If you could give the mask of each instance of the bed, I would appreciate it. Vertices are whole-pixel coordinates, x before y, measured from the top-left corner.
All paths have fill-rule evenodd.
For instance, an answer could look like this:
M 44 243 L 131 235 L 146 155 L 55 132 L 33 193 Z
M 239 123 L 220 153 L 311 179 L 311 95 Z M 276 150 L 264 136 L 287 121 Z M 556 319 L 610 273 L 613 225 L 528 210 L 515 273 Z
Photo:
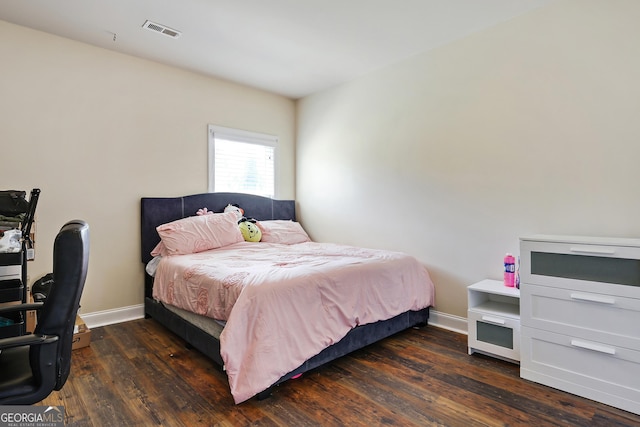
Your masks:
M 261 398 L 267 397 L 274 386 L 358 349 L 417 325 L 426 325 L 434 296 L 434 288 L 424 266 L 416 266 L 416 260 L 403 254 L 311 242 L 288 244 L 241 241 L 187 255 L 163 256 L 157 268 L 160 275 L 157 279 L 145 273 L 145 315 L 154 319 L 228 371 L 231 393 L 237 404 L 255 396 Z M 236 204 L 243 208 L 246 216 L 255 219 L 261 224 L 296 221 L 295 201 L 273 199 L 241 193 L 206 193 L 179 197 L 146 197 L 141 199 L 141 258 L 145 265 L 159 261 L 151 255 L 160 242 L 159 225 L 187 221 L 203 208 L 213 212 L 222 212 L 228 204 Z M 271 281 L 257 286 L 246 286 L 234 292 L 232 306 L 216 311 L 208 308 L 210 297 L 201 298 L 195 293 L 202 290 L 200 280 L 203 276 L 221 274 L 226 266 L 224 259 L 231 260 L 236 268 L 245 260 L 242 276 L 252 280 L 258 277 Z M 175 293 L 173 280 L 162 278 L 166 276 L 184 278 L 185 285 L 194 289 L 194 296 L 181 299 L 194 301 L 194 307 L 186 307 L 179 298 L 164 298 Z M 290 303 L 289 296 L 300 293 L 302 299 L 313 301 L 306 289 L 313 289 L 323 302 L 304 307 L 303 302 Z M 307 264 L 312 265 L 318 277 L 303 279 L 304 285 L 294 284 L 294 278 Z M 360 264 L 367 264 L 374 269 L 389 268 L 395 262 L 402 270 L 379 270 L 368 277 L 356 270 Z M 276 310 L 271 309 L 276 305 L 275 289 L 281 289 L 287 296 L 287 302 Z M 395 295 L 389 292 L 397 285 L 386 282 L 399 282 L 408 287 Z M 263 353 L 265 362 L 272 353 L 278 353 L 274 362 L 261 366 Z M 185 264 L 189 274 L 179 272 L 174 264 Z M 305 317 L 324 313 L 324 317 L 305 322 Z M 358 282 L 360 276 L 365 277 L 362 285 L 352 287 L 349 281 Z M 270 289 L 268 296 L 258 296 L 261 289 Z M 217 290 L 210 293 L 220 299 L 230 298 L 219 294 Z M 327 288 L 343 281 L 342 288 Z M 269 265 L 279 268 L 265 272 Z M 365 309 L 350 310 L 361 304 Z M 333 325 L 335 317 L 339 325 Z

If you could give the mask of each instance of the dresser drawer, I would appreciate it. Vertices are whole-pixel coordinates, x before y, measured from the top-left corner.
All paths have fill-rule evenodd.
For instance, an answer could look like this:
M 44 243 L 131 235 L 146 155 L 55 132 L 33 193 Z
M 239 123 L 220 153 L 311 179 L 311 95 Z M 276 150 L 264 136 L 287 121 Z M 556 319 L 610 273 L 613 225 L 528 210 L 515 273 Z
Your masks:
M 577 286 L 573 289 L 557 288 L 527 284 L 521 284 L 521 325 L 527 326 L 565 334 L 618 346 L 640 349 L 640 299 L 583 291 Z
M 543 237 L 539 241 L 522 238 L 520 248 L 521 261 L 520 272 L 521 283 L 527 283 L 550 286 L 563 287 L 571 284 L 580 283 L 585 291 L 595 291 L 596 288 L 605 289 L 605 293 L 609 293 L 640 298 L 640 247 L 634 246 L 640 244 L 640 239 L 598 239 L 594 238 L 564 242 L 560 237 L 555 241 L 545 241 Z
M 601 344 L 595 341 L 530 328 L 523 326 L 521 330 L 521 377 L 623 409 L 640 414 L 640 352 L 624 348 Z

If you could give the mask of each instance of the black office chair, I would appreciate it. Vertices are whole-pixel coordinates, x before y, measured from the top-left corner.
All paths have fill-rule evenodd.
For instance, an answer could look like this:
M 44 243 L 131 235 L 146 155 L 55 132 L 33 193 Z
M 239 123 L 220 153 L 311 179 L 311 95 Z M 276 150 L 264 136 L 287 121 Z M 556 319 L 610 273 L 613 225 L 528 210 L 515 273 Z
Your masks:
M 74 325 L 87 273 L 89 254 L 89 226 L 82 220 L 73 220 L 63 226 L 55 239 L 53 253 L 53 267 L 54 283 L 45 303 L 23 304 L 0 308 L 0 316 L 7 311 L 38 310 L 38 322 L 33 334 L 0 339 L 0 405 L 31 404 L 39 402 L 45 398 L 54 390 L 60 390 L 67 380 L 70 369 Z

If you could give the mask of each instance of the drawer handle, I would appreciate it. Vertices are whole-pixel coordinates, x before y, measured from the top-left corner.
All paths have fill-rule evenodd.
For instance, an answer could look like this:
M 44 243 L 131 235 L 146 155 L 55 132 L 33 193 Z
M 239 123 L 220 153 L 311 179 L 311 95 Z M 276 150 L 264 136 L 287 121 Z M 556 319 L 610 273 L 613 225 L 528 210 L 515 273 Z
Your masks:
M 611 255 L 615 254 L 615 250 L 613 249 L 607 248 L 587 247 L 581 246 L 577 246 L 579 247 L 570 247 L 570 252 L 586 253 L 591 254 L 596 254 Z
M 571 345 L 577 347 L 581 348 L 595 351 L 612 355 L 615 355 L 616 351 L 615 348 L 613 348 L 606 346 L 588 342 L 572 339 L 571 341 Z
M 499 318 L 488 316 L 483 315 L 482 318 L 483 321 L 504 325 L 505 324 L 505 320 Z
M 615 299 L 611 297 L 589 294 L 571 293 L 570 296 L 572 299 L 584 301 L 600 303 L 607 304 L 615 304 Z

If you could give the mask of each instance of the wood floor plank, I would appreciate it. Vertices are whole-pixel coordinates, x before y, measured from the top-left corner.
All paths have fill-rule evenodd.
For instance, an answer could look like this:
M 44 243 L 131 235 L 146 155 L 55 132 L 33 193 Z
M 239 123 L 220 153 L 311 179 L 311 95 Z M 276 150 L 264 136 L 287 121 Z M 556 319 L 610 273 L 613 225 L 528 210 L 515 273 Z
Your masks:
M 451 357 L 444 354 L 441 349 L 436 349 L 431 345 L 403 345 L 402 352 L 398 351 L 397 340 L 388 340 L 383 342 L 377 356 L 386 359 L 392 359 L 398 353 L 410 361 L 397 361 L 406 364 L 419 362 L 422 358 L 432 361 L 437 370 L 444 372 L 448 376 L 457 375 L 457 378 L 467 382 L 466 388 L 470 388 L 475 382 L 483 389 L 488 385 L 493 386 L 484 391 L 488 392 L 493 391 L 495 399 L 517 399 L 522 402 L 523 398 L 513 393 L 503 393 L 503 390 L 517 389 L 524 382 L 519 376 L 519 367 L 515 364 L 496 364 L 495 359 L 481 355 L 465 356 L 461 359 L 457 357 Z M 560 399 L 555 405 L 562 405 L 563 412 L 571 412 L 578 418 L 591 418 L 594 414 L 594 406 L 586 400 L 567 393 L 560 393 L 555 396 Z M 540 403 L 547 401 L 547 393 L 552 390 L 548 387 L 528 382 L 530 390 L 526 397 Z M 517 406 L 518 402 L 509 402 L 513 406 Z M 389 351 L 385 351 L 385 347 L 390 347 Z M 478 369 L 469 369 L 470 365 Z M 501 370 L 495 370 L 498 366 Z
M 252 399 L 239 405 L 234 404 L 224 372 L 215 364 L 152 319 L 140 320 L 97 328 L 92 331 L 91 346 L 73 351 L 71 376 L 61 391 L 53 393 L 40 404 L 64 406 L 68 426 L 272 426 L 377 426 L 388 425 L 411 426 L 616 426 L 623 427 L 640 426 L 640 416 L 521 379 L 518 365 L 481 355 L 467 355 L 466 336 L 430 326 L 408 330 L 360 350 L 274 388 L 272 396 L 265 400 Z
M 43 405 L 52 406 L 65 406 L 65 424 L 67 426 L 91 426 L 96 425 L 92 422 L 90 414 L 80 393 L 77 387 L 77 381 L 68 381 L 61 391 L 52 394 L 42 402 Z M 75 408 L 70 414 L 66 409 L 66 408 Z M 76 352 L 80 352 L 83 350 L 79 350 Z
M 363 356 L 359 363 L 352 363 L 351 366 L 360 370 L 361 374 L 352 376 L 361 381 L 366 378 L 375 383 L 371 388 L 381 389 L 387 393 L 393 393 L 402 397 L 401 401 L 394 404 L 400 407 L 409 405 L 410 409 L 419 413 L 427 413 L 436 420 L 471 425 L 496 425 L 496 423 L 486 421 L 493 415 L 502 416 L 507 412 L 516 420 L 520 415 L 507 406 L 495 402 L 485 396 L 471 392 L 462 384 L 450 381 L 443 381 L 435 375 L 423 372 L 419 375 L 406 366 L 398 363 L 392 359 L 376 359 L 371 354 Z M 445 408 L 442 404 L 442 400 L 459 402 L 460 406 L 449 405 Z M 477 416 L 470 418 L 468 414 L 475 410 L 475 414 L 482 414 L 482 417 Z M 464 408 L 463 412 L 455 408 Z M 427 400 L 424 393 L 429 393 Z
M 578 425 L 593 417 L 594 411 L 592 407 L 587 406 L 579 407 L 582 400 L 568 394 L 562 396 L 562 402 L 554 402 L 551 408 L 547 402 L 544 395 L 530 393 L 524 397 L 510 391 L 520 385 L 523 380 L 512 376 L 493 372 L 486 372 L 482 370 L 471 370 L 457 361 L 451 361 L 448 357 L 426 350 L 421 353 L 417 347 L 408 346 L 402 356 L 392 349 L 386 349 L 391 345 L 386 343 L 378 349 L 377 357 L 387 360 L 394 360 L 398 366 L 421 366 L 421 356 L 430 362 L 430 367 L 422 371 L 425 375 L 429 375 L 440 381 L 452 390 L 459 389 L 464 390 L 464 395 L 476 396 L 481 395 L 485 400 L 484 404 L 492 403 L 501 411 L 510 410 L 518 411 L 534 416 L 541 421 L 559 404 L 563 405 L 563 421 L 569 424 Z M 532 390 L 540 389 L 544 394 L 550 388 L 533 386 Z M 473 405 L 478 399 L 471 398 L 468 405 Z M 553 420 L 546 419 L 550 422 L 557 422 L 555 415 Z M 456 399 L 460 400 L 464 396 L 458 395 Z

